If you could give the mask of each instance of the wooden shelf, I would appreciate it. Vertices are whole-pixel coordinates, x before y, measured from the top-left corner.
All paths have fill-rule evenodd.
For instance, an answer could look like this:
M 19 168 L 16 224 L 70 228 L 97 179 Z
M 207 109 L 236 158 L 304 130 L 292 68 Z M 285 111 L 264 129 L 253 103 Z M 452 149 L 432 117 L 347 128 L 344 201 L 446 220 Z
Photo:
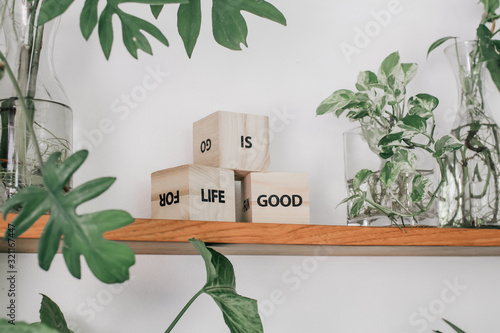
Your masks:
M 396 227 L 364 227 L 282 224 L 217 222 L 170 220 L 136 219 L 134 223 L 124 228 L 106 233 L 105 238 L 129 244 L 137 254 L 196 254 L 194 248 L 186 241 L 190 238 L 195 238 L 203 241 L 222 253 L 230 255 L 323 255 L 346 256 L 500 256 L 500 230 L 482 229 L 456 229 L 408 227 L 404 232 Z M 37 251 L 38 239 L 49 216 L 44 216 L 16 241 L 16 252 L 32 253 Z M 14 217 L 10 215 L 6 221 L 0 221 L 0 234 L 4 234 L 8 222 Z M 6 252 L 7 247 L 6 241 L 0 240 L 0 252 Z

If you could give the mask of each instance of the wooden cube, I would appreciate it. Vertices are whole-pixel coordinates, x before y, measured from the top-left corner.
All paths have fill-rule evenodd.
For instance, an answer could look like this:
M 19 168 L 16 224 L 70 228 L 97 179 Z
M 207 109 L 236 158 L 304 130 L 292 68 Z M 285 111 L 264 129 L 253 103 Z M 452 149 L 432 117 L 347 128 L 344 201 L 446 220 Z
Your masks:
M 269 118 L 264 116 L 236 113 L 232 112 L 218 111 L 198 121 L 193 124 L 193 152 L 194 164 L 198 164 L 234 170 L 239 179 L 243 177 L 251 171 L 268 171 L 270 166 L 269 141 Z
M 152 218 L 161 219 L 223 221 L 235 221 L 235 194 L 234 171 L 198 165 L 184 165 L 177 167 L 154 172 L 151 176 L 151 212 Z
M 306 224 L 310 223 L 309 210 L 308 174 L 304 173 L 297 173 L 275 172 L 264 173 L 252 172 L 243 179 L 242 184 L 243 215 L 245 222 L 279 223 L 302 224 Z

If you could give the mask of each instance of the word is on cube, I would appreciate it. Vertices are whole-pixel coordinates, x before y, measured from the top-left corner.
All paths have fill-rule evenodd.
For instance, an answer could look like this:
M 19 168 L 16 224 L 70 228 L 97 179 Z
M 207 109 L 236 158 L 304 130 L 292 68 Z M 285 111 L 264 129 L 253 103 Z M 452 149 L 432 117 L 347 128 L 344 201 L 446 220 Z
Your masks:
M 243 177 L 251 171 L 268 171 L 270 166 L 269 141 L 269 118 L 265 116 L 218 111 L 198 121 L 193 124 L 193 152 L 194 164 L 199 164 L 209 166 L 234 170 L 238 177 Z
M 184 165 L 178 167 L 157 171 L 151 174 L 151 213 L 153 219 L 203 220 L 210 221 L 235 221 L 235 194 L 234 171 L 198 165 Z
M 308 175 L 304 173 L 270 172 L 265 173 L 251 172 L 242 180 L 243 212 L 244 222 L 279 223 L 306 224 L 310 223 L 309 204 Z

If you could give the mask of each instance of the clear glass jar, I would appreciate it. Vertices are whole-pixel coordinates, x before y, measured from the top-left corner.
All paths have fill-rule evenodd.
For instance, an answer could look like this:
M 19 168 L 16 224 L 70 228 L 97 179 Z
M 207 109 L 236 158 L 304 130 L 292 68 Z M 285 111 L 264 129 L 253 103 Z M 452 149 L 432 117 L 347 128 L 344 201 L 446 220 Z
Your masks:
M 1 125 L 0 142 L 0 204 L 26 186 L 42 186 L 41 175 L 41 166 L 37 157 L 34 140 L 29 135 L 28 126 L 33 126 L 43 162 L 51 153 L 58 151 L 62 152 L 62 158 L 70 156 L 72 148 L 72 112 L 65 93 L 54 71 L 53 60 L 53 45 L 59 20 L 56 19 L 40 27 L 36 23 L 42 0 L 28 0 L 22 1 L 0 0 L 0 8 L 2 15 L 1 25 L 4 35 L 4 42 L 1 48 L 15 76 L 21 92 L 26 101 L 27 107 L 26 113 L 22 111 L 18 95 L 10 78 L 6 73 L 0 81 L 0 121 Z

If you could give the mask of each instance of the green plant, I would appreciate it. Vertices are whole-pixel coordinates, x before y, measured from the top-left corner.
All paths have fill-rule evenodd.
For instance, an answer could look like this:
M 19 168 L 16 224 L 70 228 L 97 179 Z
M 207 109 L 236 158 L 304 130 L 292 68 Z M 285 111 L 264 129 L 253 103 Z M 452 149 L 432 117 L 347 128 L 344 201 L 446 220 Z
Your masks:
M 317 115 L 332 113 L 339 117 L 343 114 L 352 121 L 356 121 L 360 124 L 363 137 L 373 152 L 380 156 L 384 163 L 380 172 L 366 169 L 359 171 L 352 181 L 351 193 L 342 203 L 349 202 L 349 215 L 371 214 L 370 209 L 374 209 L 390 218 L 393 223 L 400 219 L 404 226 L 404 217 L 413 219 L 429 210 L 445 178 L 443 160 L 446 153 L 455 151 L 462 146 L 452 135 L 446 135 L 436 140 L 434 136 L 435 126 L 434 110 L 438 105 L 438 99 L 428 94 L 418 94 L 406 100 L 406 87 L 416 74 L 418 66 L 414 63 L 400 63 L 400 57 L 397 51 L 384 58 L 377 74 L 370 71 L 361 71 L 356 82 L 357 92 L 345 89 L 337 90 L 322 102 L 316 110 Z M 432 192 L 433 182 L 417 169 L 415 149 L 420 149 L 429 156 L 433 157 L 440 168 L 442 179 Z
M 114 178 L 104 178 L 93 180 L 72 190 L 65 186 L 86 158 L 87 151 L 78 151 L 62 162 L 58 162 L 61 152 L 53 154 L 45 161 L 41 153 L 33 129 L 33 122 L 27 121 L 26 127 L 33 142 L 45 189 L 30 186 L 24 188 L 6 202 L 2 211 L 4 218 L 11 209 L 20 207 L 20 212 L 12 223 L 16 227 L 15 236 L 19 237 L 26 230 L 43 214 L 50 210 L 51 216 L 43 232 L 39 245 L 39 264 L 44 269 L 48 269 L 57 250 L 60 239 L 64 235 L 63 255 L 69 271 L 76 277 L 80 278 L 80 255 L 84 256 L 94 275 L 102 281 L 108 283 L 122 282 L 128 279 L 128 268 L 134 264 L 134 255 L 131 249 L 124 245 L 103 239 L 103 232 L 131 224 L 134 220 L 128 213 L 121 211 L 106 211 L 83 215 L 76 214 L 75 210 L 77 206 L 105 192 L 113 184 Z M 119 5 L 132 2 L 149 5 L 155 18 L 159 16 L 164 4 L 179 3 L 177 25 L 187 53 L 191 58 L 201 27 L 201 11 L 200 0 L 106 0 L 106 5 L 99 15 L 98 0 L 86 0 L 80 18 L 80 26 L 83 36 L 88 39 L 96 27 L 105 57 L 109 58 L 114 38 L 112 20 L 115 14 L 121 22 L 123 42 L 129 53 L 137 59 L 139 49 L 151 55 L 152 50 L 143 30 L 168 47 L 168 42 L 163 33 L 151 23 L 123 11 Z M 202 252 L 205 260 L 213 260 L 211 264 L 207 263 L 208 281 L 200 293 L 206 293 L 213 297 L 223 312 L 225 320 L 232 332 L 244 331 L 261 332 L 262 328 L 256 307 L 256 302 L 237 295 L 234 289 L 234 278 L 232 267 L 226 258 L 209 249 Z M 213 0 L 212 17 L 214 38 L 221 45 L 234 50 L 241 50 L 241 44 L 246 45 L 247 25 L 240 11 L 247 11 L 285 25 L 286 21 L 280 11 L 264 0 L 247 0 L 241 1 Z M 43 24 L 64 13 L 75 0 L 27 0 L 34 10 L 41 6 L 37 22 L 29 21 L 34 40 L 43 33 Z M 34 108 L 30 105 L 29 98 L 35 92 L 22 88 L 2 52 L 0 56 L 4 66 L 0 66 L 2 76 L 4 67 L 15 89 L 22 114 L 30 121 Z M 36 80 L 39 58 L 28 57 L 28 67 L 35 70 L 25 75 Z M 54 332 L 51 328 L 42 324 L 33 326 L 39 332 Z M 9 327 L 2 331 L 20 329 L 28 329 L 28 324 L 21 324 L 16 327 Z M 41 43 L 35 44 L 35 48 L 28 51 L 35 55 L 42 47 Z M 202 249 L 201 244 L 193 241 L 198 250 Z M 0 325 L 6 324 L 0 320 Z
M 207 274 L 207 281 L 203 288 L 198 292 L 191 299 L 181 311 L 168 328 L 165 333 L 171 332 L 179 320 L 189 307 L 196 299 L 200 294 L 205 293 L 212 297 L 221 310 L 226 324 L 232 333 L 247 332 L 263 332 L 263 328 L 259 315 L 256 301 L 237 294 L 235 287 L 235 278 L 233 266 L 227 258 L 218 252 L 206 246 L 201 240 L 189 239 L 191 243 L 201 255 L 205 262 Z M 16 322 L 14 326 L 7 320 L 0 320 L 0 328 L 2 333 L 51 333 L 55 332 L 64 333 L 72 333 L 67 325 L 63 314 L 58 306 L 51 299 L 42 294 L 42 301 L 40 311 L 41 323 L 29 324 Z
M 499 15 L 495 13 L 499 6 L 499 0 L 482 0 L 484 11 L 476 32 L 475 41 L 464 43 L 458 43 L 457 37 L 445 37 L 436 41 L 429 47 L 427 55 L 448 40 L 454 40 L 455 44 L 445 50 L 456 70 L 460 91 L 460 97 L 458 113 L 451 132 L 464 146 L 448 157 L 445 163 L 448 179 L 440 195 L 442 206 L 439 213 L 441 224 L 445 226 L 472 227 L 497 227 L 500 222 L 500 184 L 499 180 L 500 170 L 500 129 L 497 124 L 487 111 L 487 105 L 483 92 L 485 84 L 482 74 L 485 67 L 489 70 L 494 83 L 500 90 L 500 54 L 497 50 L 500 46 L 500 41 L 493 38 L 500 30 L 495 30 L 495 22 Z

